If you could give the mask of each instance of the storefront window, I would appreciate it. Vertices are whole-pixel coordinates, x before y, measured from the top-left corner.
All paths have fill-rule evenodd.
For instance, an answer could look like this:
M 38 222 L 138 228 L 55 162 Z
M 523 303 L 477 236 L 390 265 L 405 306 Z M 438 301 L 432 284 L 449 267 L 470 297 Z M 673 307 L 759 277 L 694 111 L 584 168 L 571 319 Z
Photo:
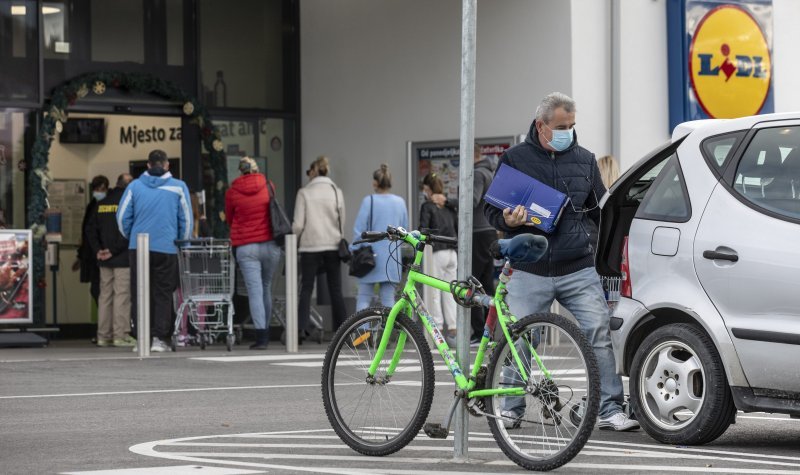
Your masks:
M 200 56 L 203 92 L 202 96 L 210 107 L 260 108 L 277 110 L 283 108 L 283 68 L 282 19 L 283 9 L 281 0 L 241 0 L 236 2 L 237 9 L 231 8 L 230 3 L 211 0 L 200 0 L 200 34 L 202 39 Z
M 26 228 L 25 221 L 25 172 L 24 135 L 27 124 L 27 113 L 18 111 L 0 110 L 0 227 L 7 228 L 22 229 Z
M 166 19 L 167 29 L 166 33 L 167 43 L 167 64 L 171 66 L 184 66 L 184 11 L 183 6 L 184 0 L 166 0 Z
M 141 64 L 145 62 L 144 43 L 144 9 L 141 1 L 121 1 L 110 2 L 106 0 L 92 0 L 90 8 L 91 14 L 91 61 L 98 62 L 131 62 Z
M 66 81 L 84 73 L 111 70 L 133 73 L 149 73 L 173 82 L 192 95 L 196 95 L 197 85 L 194 55 L 191 51 L 195 44 L 189 39 L 194 38 L 195 27 L 191 0 L 127 0 L 123 1 L 91 0 L 72 1 L 60 0 L 49 0 L 43 3 L 43 30 L 41 35 L 45 62 L 44 89 L 49 91 Z M 114 95 L 110 90 L 108 95 L 95 100 L 107 99 Z
M 35 1 L 15 0 L 0 0 L 0 70 L 3 76 L 0 86 L 0 101 L 7 102 L 38 102 L 38 53 L 37 42 L 38 23 Z

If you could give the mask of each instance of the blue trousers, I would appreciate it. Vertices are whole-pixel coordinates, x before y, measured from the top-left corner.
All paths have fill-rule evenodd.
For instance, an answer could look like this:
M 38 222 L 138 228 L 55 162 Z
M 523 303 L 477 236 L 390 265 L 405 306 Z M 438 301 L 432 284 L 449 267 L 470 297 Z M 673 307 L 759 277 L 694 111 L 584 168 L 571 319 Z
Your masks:
M 534 313 L 548 312 L 555 299 L 574 315 L 580 328 L 593 348 L 597 360 L 601 385 L 601 392 L 599 417 L 607 417 L 621 411 L 624 398 L 621 377 L 615 372 L 615 361 L 610 336 L 610 314 L 599 277 L 594 268 L 587 268 L 567 275 L 556 277 L 544 277 L 516 270 L 507 286 L 508 291 L 507 302 L 511 311 L 518 319 Z M 502 410 L 514 410 L 518 413 L 523 412 L 524 398 L 504 398 Z M 512 372 L 504 370 L 503 383 L 514 384 Z
M 236 259 L 245 282 L 248 294 L 250 313 L 255 328 L 260 330 L 269 329 L 272 306 L 272 280 L 279 263 L 281 250 L 274 241 L 266 241 L 266 242 L 247 244 L 238 247 L 236 251 Z

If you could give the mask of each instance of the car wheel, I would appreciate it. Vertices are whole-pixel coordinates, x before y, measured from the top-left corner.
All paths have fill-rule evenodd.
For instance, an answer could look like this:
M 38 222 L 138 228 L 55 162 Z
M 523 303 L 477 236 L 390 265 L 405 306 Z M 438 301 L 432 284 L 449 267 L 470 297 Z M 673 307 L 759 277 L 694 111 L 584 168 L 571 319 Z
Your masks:
M 663 443 L 685 445 L 703 444 L 712 441 L 724 433 L 731 422 L 736 410 L 720 357 L 711 339 L 697 327 L 687 324 L 672 324 L 657 329 L 646 338 L 638 348 L 632 363 L 630 380 L 631 402 L 640 425 L 653 438 Z

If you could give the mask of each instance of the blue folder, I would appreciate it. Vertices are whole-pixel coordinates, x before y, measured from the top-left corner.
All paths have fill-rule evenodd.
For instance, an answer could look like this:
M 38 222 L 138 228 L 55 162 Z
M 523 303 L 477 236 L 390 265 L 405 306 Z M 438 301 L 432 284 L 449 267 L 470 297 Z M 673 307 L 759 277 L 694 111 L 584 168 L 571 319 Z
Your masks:
M 528 224 L 533 226 L 547 233 L 553 233 L 568 201 L 567 195 L 506 164 L 501 164 L 491 184 L 484 197 L 487 203 L 501 209 L 509 208 L 513 209 L 519 205 L 523 205 L 528 213 Z

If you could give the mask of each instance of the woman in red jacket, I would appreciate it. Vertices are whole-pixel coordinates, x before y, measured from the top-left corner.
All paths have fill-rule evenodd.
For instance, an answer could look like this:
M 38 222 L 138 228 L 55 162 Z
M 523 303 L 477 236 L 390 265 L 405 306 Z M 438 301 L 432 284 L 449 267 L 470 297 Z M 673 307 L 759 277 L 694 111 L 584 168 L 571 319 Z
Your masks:
M 273 240 L 269 210 L 269 193 L 265 176 L 259 172 L 257 164 L 252 158 L 245 157 L 240 160 L 238 168 L 242 175 L 234 180 L 225 197 L 226 220 L 230 227 L 231 244 L 236 248 L 235 255 L 247 288 L 250 312 L 256 331 L 256 341 L 249 349 L 262 350 L 267 349 L 272 303 L 271 287 L 273 276 L 278 266 L 281 250 Z

